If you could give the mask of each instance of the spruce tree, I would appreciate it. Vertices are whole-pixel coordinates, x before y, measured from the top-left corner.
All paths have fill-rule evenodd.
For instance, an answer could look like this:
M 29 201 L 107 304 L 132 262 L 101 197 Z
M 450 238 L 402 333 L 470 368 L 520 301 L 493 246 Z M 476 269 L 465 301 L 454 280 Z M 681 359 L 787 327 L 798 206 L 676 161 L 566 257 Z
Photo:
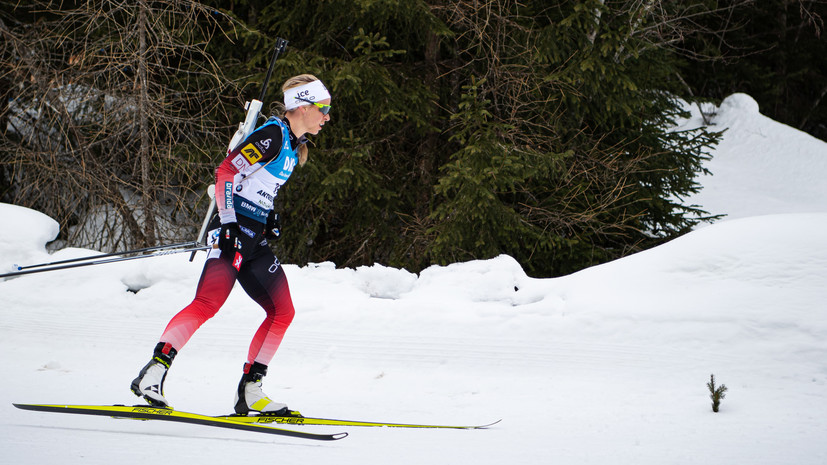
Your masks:
M 541 1 L 513 2 L 502 0 L 450 3 L 396 0 L 307 2 L 248 2 L 257 29 L 267 36 L 287 36 L 292 48 L 278 69 L 283 77 L 307 71 L 322 78 L 334 94 L 333 119 L 314 141 L 309 165 L 294 174 L 290 187 L 279 194 L 288 225 L 281 248 L 285 259 L 297 262 L 330 260 L 344 267 L 379 262 L 416 271 L 432 264 L 511 254 L 532 274 L 547 276 L 562 274 L 638 251 L 683 234 L 705 213 L 681 202 L 682 197 L 699 189 L 693 178 L 700 172 L 705 150 L 714 144 L 717 135 L 702 130 L 680 133 L 666 130 L 680 109 L 673 95 L 682 88 L 676 74 L 680 64 L 670 45 L 682 31 L 673 28 L 690 7 L 666 3 L 654 10 L 648 2 L 560 1 L 552 7 Z
M 163 131 L 147 132 L 150 142 L 169 148 L 139 171 L 142 186 L 155 175 L 177 173 L 172 187 L 202 190 L 235 125 L 243 116 L 242 103 L 258 94 L 276 36 L 288 38 L 291 46 L 278 62 L 266 102 L 281 99 L 280 82 L 299 73 L 313 73 L 322 79 L 333 93 L 332 119 L 312 141 L 309 164 L 296 171 L 278 199 L 285 226 L 278 253 L 283 261 L 301 264 L 329 260 L 342 267 L 378 263 L 417 271 L 434 264 L 512 254 L 532 276 L 556 276 L 632 253 L 677 237 L 705 218 L 702 211 L 681 199 L 698 189 L 695 180 L 706 152 L 718 135 L 707 131 L 673 132 L 668 128 L 681 109 L 674 97 L 687 89 L 679 75 L 686 61 L 677 46 L 708 2 L 562 1 L 550 5 L 543 1 L 332 0 L 328 1 L 213 0 L 189 3 L 196 11 L 213 13 L 197 20 L 198 28 L 183 27 L 172 16 L 150 23 L 174 32 L 159 35 L 183 43 L 198 43 L 189 52 L 160 59 L 161 66 L 147 76 L 148 89 L 176 89 L 162 94 L 165 99 L 188 95 L 210 96 L 181 107 L 178 118 L 162 120 L 204 127 L 178 131 L 173 126 L 143 125 Z M 162 73 L 173 65 L 197 63 L 196 55 L 223 72 L 217 83 L 198 73 Z M 202 139 L 170 144 L 172 134 L 194 134 Z M 94 32 L 103 38 L 124 25 L 115 22 Z M 199 42 L 220 32 L 222 39 Z M 144 154 L 133 139 L 128 146 Z M 197 172 L 198 181 L 183 175 Z M 129 77 L 136 69 L 123 68 Z

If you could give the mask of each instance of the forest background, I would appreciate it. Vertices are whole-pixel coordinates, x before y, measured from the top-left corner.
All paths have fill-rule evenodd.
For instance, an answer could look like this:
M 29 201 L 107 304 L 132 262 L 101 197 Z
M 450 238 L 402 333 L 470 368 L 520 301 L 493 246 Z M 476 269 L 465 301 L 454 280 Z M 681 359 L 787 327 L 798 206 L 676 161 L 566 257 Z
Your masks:
M 290 76 L 310 72 L 323 80 L 333 95 L 332 119 L 312 142 L 309 163 L 295 172 L 276 200 L 283 219 L 283 235 L 274 246 L 283 263 L 329 262 L 348 267 L 378 263 L 417 272 L 427 266 L 509 254 L 533 277 L 559 276 L 661 244 L 715 217 L 682 199 L 697 190 L 701 164 L 724 131 L 708 113 L 708 126 L 692 131 L 670 130 L 683 101 L 716 103 L 734 91 L 751 94 L 767 116 L 827 141 L 827 41 L 822 38 L 827 0 L 699 0 L 679 1 L 395 0 L 23 1 L 0 1 L 0 201 L 29 207 L 54 217 L 62 226 L 56 247 L 75 246 L 111 251 L 194 239 L 210 201 L 205 192 L 244 112 L 243 103 L 259 96 L 277 36 L 289 40 L 287 51 L 278 60 L 264 100 L 266 105 L 281 101 L 281 83 Z

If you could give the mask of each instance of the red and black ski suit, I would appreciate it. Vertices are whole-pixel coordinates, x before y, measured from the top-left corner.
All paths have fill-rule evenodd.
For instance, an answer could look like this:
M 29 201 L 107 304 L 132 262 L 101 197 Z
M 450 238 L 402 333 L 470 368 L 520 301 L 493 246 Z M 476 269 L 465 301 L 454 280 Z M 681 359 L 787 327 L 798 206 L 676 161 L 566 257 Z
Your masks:
M 266 317 L 254 336 L 249 348 L 247 363 L 251 365 L 255 362 L 268 366 L 295 314 L 285 273 L 277 258 L 270 249 L 264 236 L 266 222 L 279 188 L 287 181 L 297 163 L 297 149 L 304 141 L 296 138 L 290 130 L 288 121 L 272 117 L 232 150 L 216 170 L 216 200 L 219 216 L 212 222 L 215 227 L 208 235 L 208 245 L 217 243 L 219 223 L 238 222 L 242 246 L 239 257 L 222 256 L 220 248 L 210 248 L 197 288 L 194 300 L 170 320 L 160 340 L 179 352 L 201 325 L 216 314 L 226 300 L 237 280 L 248 295 L 266 311 Z

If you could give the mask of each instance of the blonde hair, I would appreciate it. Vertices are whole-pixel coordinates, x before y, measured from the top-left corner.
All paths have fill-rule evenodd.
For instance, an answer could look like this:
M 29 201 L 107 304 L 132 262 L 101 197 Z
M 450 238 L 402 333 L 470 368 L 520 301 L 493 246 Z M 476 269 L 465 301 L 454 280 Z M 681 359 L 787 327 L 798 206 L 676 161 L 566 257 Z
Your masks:
M 310 74 L 302 74 L 290 78 L 283 84 L 282 89 L 283 92 L 295 87 L 297 87 L 320 79 Z M 304 165 L 308 158 L 308 152 L 307 143 L 299 145 L 298 152 L 299 164 Z M 286 110 L 282 103 L 278 110 L 279 115 L 283 118 L 286 113 Z

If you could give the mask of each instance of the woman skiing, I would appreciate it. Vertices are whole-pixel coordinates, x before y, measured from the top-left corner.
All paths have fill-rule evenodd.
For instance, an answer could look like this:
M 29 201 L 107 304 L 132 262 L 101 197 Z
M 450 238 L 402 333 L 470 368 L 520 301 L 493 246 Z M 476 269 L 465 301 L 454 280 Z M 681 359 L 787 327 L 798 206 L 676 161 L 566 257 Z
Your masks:
M 171 319 L 156 346 L 152 357 L 131 384 L 131 390 L 152 405 L 165 407 L 169 405 L 164 395 L 163 384 L 168 370 L 174 358 L 201 325 L 216 314 L 226 300 L 237 280 L 247 294 L 265 310 L 267 316 L 253 337 L 236 395 L 235 410 L 238 414 L 257 412 L 278 415 L 297 416 L 285 404 L 272 401 L 262 392 L 262 378 L 295 314 L 285 273 L 267 243 L 267 239 L 279 236 L 278 221 L 272 205 L 279 189 L 287 181 L 296 165 L 303 165 L 307 159 L 306 134 L 317 134 L 329 119 L 331 96 L 323 83 L 314 76 L 305 74 L 288 79 L 283 85 L 285 112 L 281 118 L 272 116 L 229 153 L 216 170 L 215 190 L 218 213 L 208 237 L 209 252 L 196 291 L 195 299 Z

